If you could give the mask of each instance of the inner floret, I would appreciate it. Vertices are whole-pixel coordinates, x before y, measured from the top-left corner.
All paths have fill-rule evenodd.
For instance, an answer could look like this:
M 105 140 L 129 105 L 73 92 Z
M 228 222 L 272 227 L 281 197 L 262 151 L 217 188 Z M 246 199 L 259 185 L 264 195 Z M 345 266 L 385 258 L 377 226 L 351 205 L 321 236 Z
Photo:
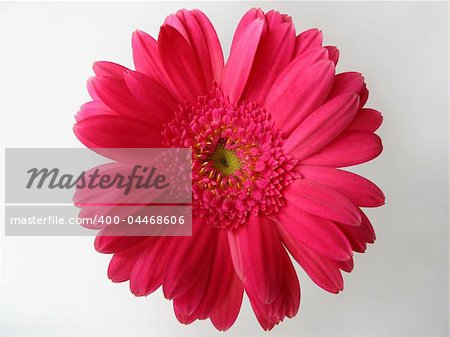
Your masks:
M 293 171 L 297 161 L 283 153 L 282 147 L 284 140 L 281 131 L 276 128 L 268 113 L 254 102 L 244 102 L 232 105 L 217 87 L 209 95 L 198 98 L 197 104 L 185 104 L 176 111 L 172 120 L 164 126 L 163 135 L 164 145 L 168 147 L 188 147 L 192 149 L 192 171 L 193 215 L 203 217 L 211 226 L 231 229 L 243 225 L 251 214 L 258 215 L 262 213 L 268 215 L 277 211 L 284 203 L 283 190 L 293 179 Z

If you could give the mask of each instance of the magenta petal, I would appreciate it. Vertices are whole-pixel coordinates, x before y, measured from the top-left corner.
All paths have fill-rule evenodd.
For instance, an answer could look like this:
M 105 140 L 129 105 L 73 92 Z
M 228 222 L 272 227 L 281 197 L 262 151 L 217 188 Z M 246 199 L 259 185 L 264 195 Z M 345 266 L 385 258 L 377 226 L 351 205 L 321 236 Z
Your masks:
M 193 49 L 199 62 L 205 83 L 208 86 L 212 85 L 213 81 L 220 82 L 222 75 L 224 62 L 221 47 L 216 33 L 208 18 L 200 10 L 187 11 L 189 10 L 179 10 L 175 15 L 171 15 L 166 19 L 165 24 L 171 26 L 180 32 Z
M 229 291 L 229 284 L 236 275 L 232 262 L 227 235 L 226 231 L 221 230 L 217 230 L 217 242 L 214 248 L 213 258 L 211 264 L 209 276 L 208 278 L 205 277 L 207 281 L 204 293 L 203 293 L 201 302 L 195 310 L 195 314 L 198 319 L 207 319 L 213 311 L 219 304 L 224 301 Z
M 292 237 L 295 241 L 312 249 L 334 260 L 346 261 L 352 256 L 351 246 L 343 233 L 332 221 L 316 216 L 301 210 L 298 206 L 288 200 L 287 204 L 277 215 L 279 222 L 278 227 L 282 227 L 284 232 Z
M 142 31 L 135 31 L 133 34 L 132 39 L 133 59 L 136 70 L 146 75 L 150 78 L 157 81 L 162 85 L 166 85 L 173 94 L 175 91 L 172 84 L 164 68 L 159 54 L 158 43 L 154 38 Z
M 333 293 L 337 293 L 343 289 L 343 281 L 341 273 L 335 262 L 327 258 L 311 249 L 297 243 L 287 234 L 282 233 L 283 241 L 290 253 L 315 283 L 325 290 Z
M 124 76 L 125 81 L 130 91 L 140 106 L 147 119 L 153 121 L 155 125 L 159 125 L 162 129 L 162 124 L 169 121 L 173 116 L 174 111 L 177 109 L 177 103 L 168 91 L 156 81 L 141 73 L 129 71 Z
M 336 66 L 338 62 L 339 58 L 339 51 L 336 47 L 332 46 L 326 46 L 325 48 L 328 50 L 329 54 L 329 58 L 335 65 Z
M 156 148 L 161 147 L 161 138 L 160 131 L 156 128 L 141 121 L 125 117 L 112 115 L 100 115 L 87 118 L 77 123 L 74 127 L 74 132 L 77 137 L 82 143 L 91 148 Z
M 363 87 L 364 83 L 364 79 L 360 73 L 354 72 L 348 72 L 342 73 L 336 75 L 334 80 L 333 87 L 330 92 L 328 100 L 338 96 L 349 92 L 358 94 Z
M 308 115 L 318 108 L 325 100 L 332 86 L 334 75 L 334 66 L 332 62 L 328 60 L 326 61 L 320 61 L 311 66 L 304 68 L 301 62 L 293 62 L 279 77 L 268 94 L 265 106 L 272 116 L 277 126 L 289 135 Z
M 375 158 L 382 152 L 382 148 L 381 139 L 373 133 L 360 131 L 349 131 L 351 130 L 345 132 L 317 153 L 302 161 L 302 164 L 307 165 L 341 167 L 350 166 L 366 162 Z
M 193 228 L 192 237 L 186 237 L 181 240 L 177 248 L 177 253 L 172 258 L 165 271 L 163 289 L 165 297 L 172 299 L 180 296 L 187 292 L 207 269 L 212 258 L 217 238 L 216 233 L 211 226 L 202 226 L 203 222 L 199 219 L 194 219 L 196 228 Z
M 188 42 L 178 30 L 168 25 L 163 25 L 160 30 L 158 41 L 159 50 L 162 62 L 172 82 L 176 84 L 176 92 L 182 97 L 194 103 L 199 95 L 203 95 L 207 93 L 207 87 L 200 64 L 197 58 L 195 50 L 190 46 Z
M 129 70 L 129 69 L 123 66 L 116 63 L 105 61 L 98 61 L 94 63 L 93 68 L 94 71 L 97 76 L 106 76 L 113 77 L 121 79 L 123 77 L 123 73 Z
M 294 58 L 303 53 L 309 49 L 322 46 L 322 32 L 317 29 L 310 29 L 306 31 L 305 31 L 298 35 L 296 39 L 296 43 L 294 55 Z
M 100 76 L 95 77 L 92 81 L 95 91 L 102 102 L 119 115 L 126 116 L 133 118 L 143 118 L 144 114 L 141 107 L 129 90 L 122 76 L 120 78 Z
M 237 102 L 243 92 L 252 68 L 254 60 L 260 40 L 264 27 L 264 17 L 261 11 L 256 9 L 248 12 L 242 19 L 238 26 L 234 36 L 229 58 L 226 64 L 223 76 L 222 87 L 224 92 L 229 98 L 232 103 Z
M 129 280 L 131 273 L 136 262 L 141 255 L 145 250 L 145 246 L 151 244 L 151 240 L 143 240 L 139 243 L 134 245 L 128 249 L 115 253 L 111 260 L 109 264 L 108 271 L 108 277 L 114 282 L 123 282 Z
M 338 261 L 337 263 L 340 269 L 348 273 L 349 273 L 353 270 L 354 266 L 354 262 L 352 257 L 351 259 L 350 259 L 346 261 Z
M 272 10 L 266 14 L 266 21 L 267 29 L 263 34 L 259 45 L 251 72 L 244 95 L 248 99 L 263 104 L 266 96 L 274 82 L 278 76 L 291 60 L 295 44 L 295 28 L 290 18 Z
M 101 253 L 108 254 L 114 253 L 126 250 L 126 249 L 130 248 L 149 237 L 137 236 L 107 236 L 99 235 L 95 237 L 94 245 L 96 250 Z
M 227 283 L 226 282 L 228 289 L 226 295 L 223 300 L 224 301 L 219 302 L 217 307 L 213 311 L 210 317 L 211 321 L 215 327 L 219 330 L 224 331 L 228 330 L 233 324 L 237 318 L 239 313 L 242 301 L 243 295 L 243 286 L 241 281 L 235 273 L 233 273 Z
M 108 107 L 102 102 L 98 100 L 94 101 L 91 101 L 84 104 L 83 104 L 78 112 L 75 117 L 76 121 L 79 122 L 86 118 L 95 116 L 100 115 L 117 115 L 117 113 L 112 110 Z
M 364 108 L 359 110 L 359 111 L 352 122 L 347 129 L 352 130 L 358 130 L 362 131 L 375 132 L 379 128 L 382 123 L 383 119 L 381 113 L 373 109 Z
M 291 205 L 291 207 L 298 208 L 317 216 L 350 225 L 357 226 L 361 223 L 361 216 L 357 207 L 346 197 L 332 188 L 319 184 L 302 179 L 297 179 L 286 189 L 285 197 L 288 203 L 287 209 Z
M 271 303 L 279 293 L 282 280 L 280 266 L 280 261 L 283 248 L 280 243 L 275 226 L 272 221 L 264 217 L 260 218 L 252 215 L 249 220 L 248 226 L 229 232 L 230 248 L 234 265 L 244 283 L 244 287 L 249 291 L 255 294 L 262 303 Z
M 385 200 L 383 192 L 374 184 L 368 180 L 356 174 L 340 170 L 334 168 L 310 166 L 300 166 L 299 171 L 303 179 L 305 179 L 326 185 L 338 191 L 347 197 L 356 205 L 360 207 L 377 207 L 383 205 Z
M 291 134 L 284 145 L 284 149 L 298 159 L 301 160 L 316 152 L 329 143 L 345 130 L 353 119 L 357 111 L 358 105 L 358 97 L 356 93 L 345 93 L 327 102 L 305 119 Z
M 164 278 L 164 273 L 167 263 L 176 251 L 179 238 L 167 237 L 156 237 L 153 241 L 148 244 L 146 248 L 141 248 L 142 252 L 141 256 L 137 260 L 132 271 L 130 278 L 130 291 L 137 296 L 146 296 L 160 287 Z

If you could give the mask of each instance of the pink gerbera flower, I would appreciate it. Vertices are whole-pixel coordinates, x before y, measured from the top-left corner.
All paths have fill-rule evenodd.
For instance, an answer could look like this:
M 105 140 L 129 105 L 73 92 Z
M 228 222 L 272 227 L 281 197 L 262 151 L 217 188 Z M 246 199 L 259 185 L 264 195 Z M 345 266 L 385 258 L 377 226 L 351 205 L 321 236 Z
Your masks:
M 94 63 L 95 76 L 87 82 L 92 101 L 83 105 L 76 118 L 75 134 L 87 147 L 190 147 L 193 153 L 193 237 L 96 237 L 95 246 L 99 252 L 114 254 L 107 272 L 113 282 L 130 281 L 131 291 L 138 296 L 148 295 L 161 286 L 166 297 L 173 300 L 175 313 L 180 322 L 188 324 L 197 319 L 210 319 L 217 329 L 226 330 L 235 322 L 245 290 L 258 320 L 264 329 L 270 329 L 286 317 L 293 317 L 299 309 L 300 295 L 299 283 L 288 251 L 317 285 L 330 292 L 337 293 L 343 289 L 341 270 L 349 272 L 353 269 L 352 252 L 365 252 L 366 244 L 376 239 L 371 224 L 360 208 L 381 206 L 385 196 L 373 183 L 357 175 L 336 168 L 363 163 L 377 157 L 382 150 L 380 138 L 374 133 L 383 121 L 379 112 L 363 107 L 369 97 L 362 75 L 355 72 L 334 74 L 339 53 L 335 47 L 322 46 L 322 33 L 314 28 L 297 35 L 290 17 L 274 11 L 265 14 L 259 9 L 252 9 L 244 15 L 235 33 L 229 58 L 225 66 L 221 47 L 215 31 L 207 17 L 198 10 L 182 10 L 168 17 L 162 26 L 157 40 L 140 31 L 133 33 L 132 43 L 135 71 L 111 62 Z

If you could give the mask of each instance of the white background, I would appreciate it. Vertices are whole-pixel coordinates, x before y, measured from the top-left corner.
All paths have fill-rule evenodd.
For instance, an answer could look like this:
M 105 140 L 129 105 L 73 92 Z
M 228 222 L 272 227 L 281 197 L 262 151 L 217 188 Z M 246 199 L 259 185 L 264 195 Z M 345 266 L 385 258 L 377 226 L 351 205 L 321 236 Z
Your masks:
M 337 45 L 341 52 L 338 71 L 358 70 L 364 74 L 371 93 L 368 105 L 383 111 L 384 123 L 379 132 L 386 148 L 378 159 L 355 169 L 379 184 L 387 196 L 386 206 L 368 211 L 379 237 L 364 255 L 357 254 L 355 271 L 345 277 L 345 291 L 338 295 L 329 294 L 317 287 L 299 270 L 302 290 L 301 313 L 273 329 L 273 336 L 446 336 L 448 318 L 447 135 L 448 7 L 446 3 L 267 3 L 0 3 L 1 107 L 3 145 L 7 147 L 80 147 L 71 130 L 78 107 L 88 99 L 84 81 L 91 75 L 91 64 L 96 60 L 110 60 L 132 67 L 130 36 L 135 29 L 141 29 L 155 36 L 166 15 L 181 7 L 202 9 L 214 23 L 227 55 L 235 26 L 246 10 L 255 5 L 267 10 L 273 7 L 292 16 L 298 31 L 313 27 L 322 28 L 326 44 Z M 5 336 L 205 336 L 220 335 L 209 322 L 197 322 L 189 326 L 179 325 L 170 306 L 159 291 L 146 298 L 136 298 L 128 291 L 128 284 L 113 284 L 107 279 L 106 270 L 110 257 L 94 251 L 91 237 L 2 237 L 2 275 L 1 332 Z M 264 335 L 245 300 L 239 317 L 234 327 L 225 334 L 236 336 Z

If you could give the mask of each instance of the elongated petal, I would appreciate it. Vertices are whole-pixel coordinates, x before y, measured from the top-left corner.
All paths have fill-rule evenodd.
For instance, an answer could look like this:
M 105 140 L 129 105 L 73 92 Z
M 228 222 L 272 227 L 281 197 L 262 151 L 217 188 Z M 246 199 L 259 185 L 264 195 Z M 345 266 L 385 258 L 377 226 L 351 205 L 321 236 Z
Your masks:
M 302 179 L 297 179 L 286 189 L 285 197 L 288 203 L 294 207 L 301 209 L 316 216 L 350 225 L 358 226 L 361 221 L 361 216 L 357 207 L 347 198 L 338 192 L 326 186 Z
M 142 111 L 149 120 L 153 121 L 155 125 L 162 127 L 162 124 L 169 121 L 173 116 L 173 114 L 177 107 L 177 103 L 168 91 L 156 81 L 141 73 L 129 71 L 123 75 L 127 86 L 130 91 L 140 106 L 142 106 Z
M 202 70 L 194 50 L 180 32 L 171 26 L 163 25 L 160 30 L 158 41 L 159 50 L 163 64 L 172 82 L 176 84 L 176 89 L 179 95 L 185 99 L 195 103 L 198 96 L 207 93 L 207 87 L 203 75 Z
M 339 50 L 334 46 L 326 46 L 325 48 L 328 50 L 329 54 L 329 58 L 335 65 L 336 66 L 338 62 L 339 58 Z
M 94 100 L 96 101 L 91 101 L 86 103 L 81 106 L 79 111 L 78 112 L 75 117 L 76 121 L 78 122 L 89 117 L 100 115 L 117 115 L 117 113 L 112 110 L 102 102 L 98 100 Z
M 339 167 L 345 167 L 363 163 L 377 157 L 382 151 L 381 139 L 373 133 L 361 131 L 350 131 L 345 131 L 345 132 L 317 153 L 309 157 L 302 161 L 303 164 L 308 165 Z
M 230 252 L 227 233 L 222 230 L 217 230 L 217 241 L 215 248 L 214 255 L 211 264 L 210 276 L 207 280 L 207 284 L 201 301 L 195 312 L 196 317 L 200 319 L 206 319 L 221 302 L 225 300 L 226 296 L 229 291 L 229 286 L 228 282 L 232 282 L 232 279 L 236 276 L 233 265 Z
M 206 42 L 209 53 L 209 57 L 211 61 L 211 68 L 214 80 L 220 85 L 222 79 L 224 68 L 224 59 L 221 45 L 216 32 L 213 26 L 209 20 L 204 13 L 198 10 L 193 10 L 192 12 L 199 24 Z
M 255 294 L 262 303 L 271 303 L 279 293 L 282 280 L 282 275 L 279 262 L 283 249 L 280 244 L 276 229 L 272 221 L 266 218 L 259 218 L 253 215 L 249 221 L 248 226 L 229 232 L 229 236 L 231 253 L 234 265 L 244 283 L 244 287 L 249 291 Z
M 278 76 L 291 60 L 295 44 L 295 29 L 293 24 L 291 18 L 272 10 L 265 15 L 267 29 L 262 35 L 251 72 L 249 78 L 244 95 L 248 99 L 263 104 L 266 96 Z
M 217 237 L 211 226 L 200 226 L 203 224 L 202 219 L 194 219 L 197 229 L 193 228 L 193 233 L 192 237 L 187 237 L 180 241 L 177 250 L 177 254 L 174 255 L 167 267 L 165 272 L 163 289 L 165 297 L 172 299 L 180 296 L 190 289 L 197 280 L 202 277 L 202 274 L 208 267 L 212 258 Z
M 146 296 L 156 290 L 162 284 L 164 277 L 164 273 L 166 266 L 173 254 L 177 253 L 178 243 L 181 238 L 173 237 L 155 237 L 137 260 L 133 268 L 130 278 L 130 291 L 137 296 Z
M 123 282 L 129 280 L 131 273 L 136 262 L 141 255 L 145 250 L 147 245 L 151 244 L 151 239 L 149 240 L 143 240 L 139 243 L 125 250 L 115 253 L 111 260 L 109 264 L 108 271 L 108 277 L 114 282 Z
M 334 75 L 334 67 L 333 62 L 329 61 L 320 61 L 309 67 L 304 68 L 301 64 L 294 63 L 285 69 L 274 84 L 267 97 L 266 104 L 266 108 L 271 114 L 277 126 L 288 135 L 311 113 L 319 107 L 325 100 L 332 86 Z
M 109 236 L 97 235 L 94 242 L 94 246 L 97 251 L 101 253 L 108 254 L 114 253 L 118 252 L 123 251 L 141 242 L 147 238 L 143 236 Z
M 223 59 L 222 50 L 216 33 L 208 18 L 200 10 L 187 11 L 189 10 L 180 10 L 174 15 L 169 16 L 164 23 L 171 26 L 180 32 L 189 43 L 195 54 L 200 65 L 206 86 L 211 86 L 213 81 L 220 82 L 222 75 L 224 63 Z
M 351 246 L 339 227 L 329 220 L 315 216 L 302 210 L 294 203 L 288 201 L 284 208 L 276 215 L 279 221 L 279 227 L 281 226 L 287 234 L 291 236 L 295 241 L 308 247 L 332 259 L 343 261 L 347 260 L 352 256 Z
M 291 254 L 310 277 L 316 284 L 325 290 L 333 293 L 337 293 L 343 289 L 343 281 L 342 276 L 335 262 L 329 259 L 315 251 L 295 242 L 290 235 L 282 231 L 280 232 L 283 239 L 283 242 Z
M 215 327 L 219 330 L 224 331 L 228 330 L 233 324 L 237 318 L 239 313 L 242 301 L 243 295 L 243 288 L 242 281 L 238 277 L 236 273 L 232 273 L 229 280 L 226 283 L 228 288 L 225 296 L 223 301 L 219 302 L 217 307 L 213 311 L 210 317 L 211 321 Z
M 329 101 L 322 106 L 306 118 L 291 134 L 284 145 L 286 152 L 294 155 L 297 159 L 301 160 L 316 152 L 329 143 L 345 130 L 352 120 L 357 112 L 358 104 L 358 97 L 356 93 L 345 93 Z
M 98 61 L 93 64 L 93 69 L 96 75 L 101 76 L 106 76 L 118 78 L 120 79 L 123 78 L 123 73 L 124 73 L 129 70 L 129 69 L 123 66 L 113 62 L 103 61 Z
M 98 76 L 93 79 L 92 83 L 96 93 L 103 103 L 118 114 L 124 116 L 143 119 L 145 115 L 142 108 L 129 90 L 126 84 L 122 74 L 121 78 L 117 78 L 108 76 Z
M 349 92 L 354 93 L 359 93 L 363 87 L 364 83 L 364 79 L 360 73 L 354 72 L 347 72 L 341 73 L 336 75 L 334 80 L 333 87 L 329 95 L 328 100 L 333 98 Z
M 353 121 L 351 123 L 348 128 L 350 130 L 355 130 L 371 132 L 375 132 L 379 128 L 382 123 L 383 119 L 381 113 L 373 109 L 364 108 L 359 110 Z
M 383 205 L 385 198 L 383 192 L 374 184 L 368 180 L 356 174 L 328 167 L 308 166 L 301 166 L 298 171 L 304 179 L 326 185 L 336 190 L 344 195 L 359 207 L 377 207 Z
M 317 29 L 313 28 L 315 29 L 310 29 L 299 34 L 296 39 L 296 44 L 295 48 L 294 57 L 296 57 L 299 55 L 312 48 L 319 47 L 322 45 L 322 32 Z
M 349 273 L 353 270 L 354 266 L 354 262 L 352 257 L 351 259 L 350 259 L 346 261 L 338 261 L 337 263 L 340 269 L 348 273 Z
M 284 248 L 280 252 L 280 257 L 278 262 L 280 269 L 282 281 L 278 295 L 269 303 L 265 303 L 261 301 L 258 295 L 254 290 L 246 288 L 246 292 L 249 298 L 252 307 L 258 321 L 264 330 L 270 330 L 277 324 L 282 321 L 286 317 L 293 317 L 298 311 L 300 303 L 300 288 L 296 272 L 288 255 Z
M 150 78 L 157 81 L 162 85 L 164 85 L 173 93 L 175 93 L 172 82 L 170 81 L 162 63 L 157 42 L 154 38 L 142 31 L 135 31 L 133 34 L 132 39 L 133 59 L 136 70 L 146 75 Z
M 315 181 L 333 188 L 349 198 L 353 203 L 359 207 L 378 207 L 384 204 L 385 197 L 382 191 L 372 182 L 365 178 L 353 173 L 332 168 L 324 167 L 302 166 L 299 170 L 304 179 Z
M 226 64 L 223 76 L 222 87 L 224 92 L 229 98 L 232 103 L 238 102 L 243 92 L 250 74 L 264 27 L 264 16 L 260 10 L 250 10 L 243 18 L 239 24 L 234 36 L 229 58 Z
M 83 119 L 74 126 L 74 132 L 77 137 L 82 143 L 91 148 L 156 148 L 161 147 L 161 139 L 160 130 L 153 126 L 146 124 L 142 121 L 125 117 L 112 115 L 100 115 Z

